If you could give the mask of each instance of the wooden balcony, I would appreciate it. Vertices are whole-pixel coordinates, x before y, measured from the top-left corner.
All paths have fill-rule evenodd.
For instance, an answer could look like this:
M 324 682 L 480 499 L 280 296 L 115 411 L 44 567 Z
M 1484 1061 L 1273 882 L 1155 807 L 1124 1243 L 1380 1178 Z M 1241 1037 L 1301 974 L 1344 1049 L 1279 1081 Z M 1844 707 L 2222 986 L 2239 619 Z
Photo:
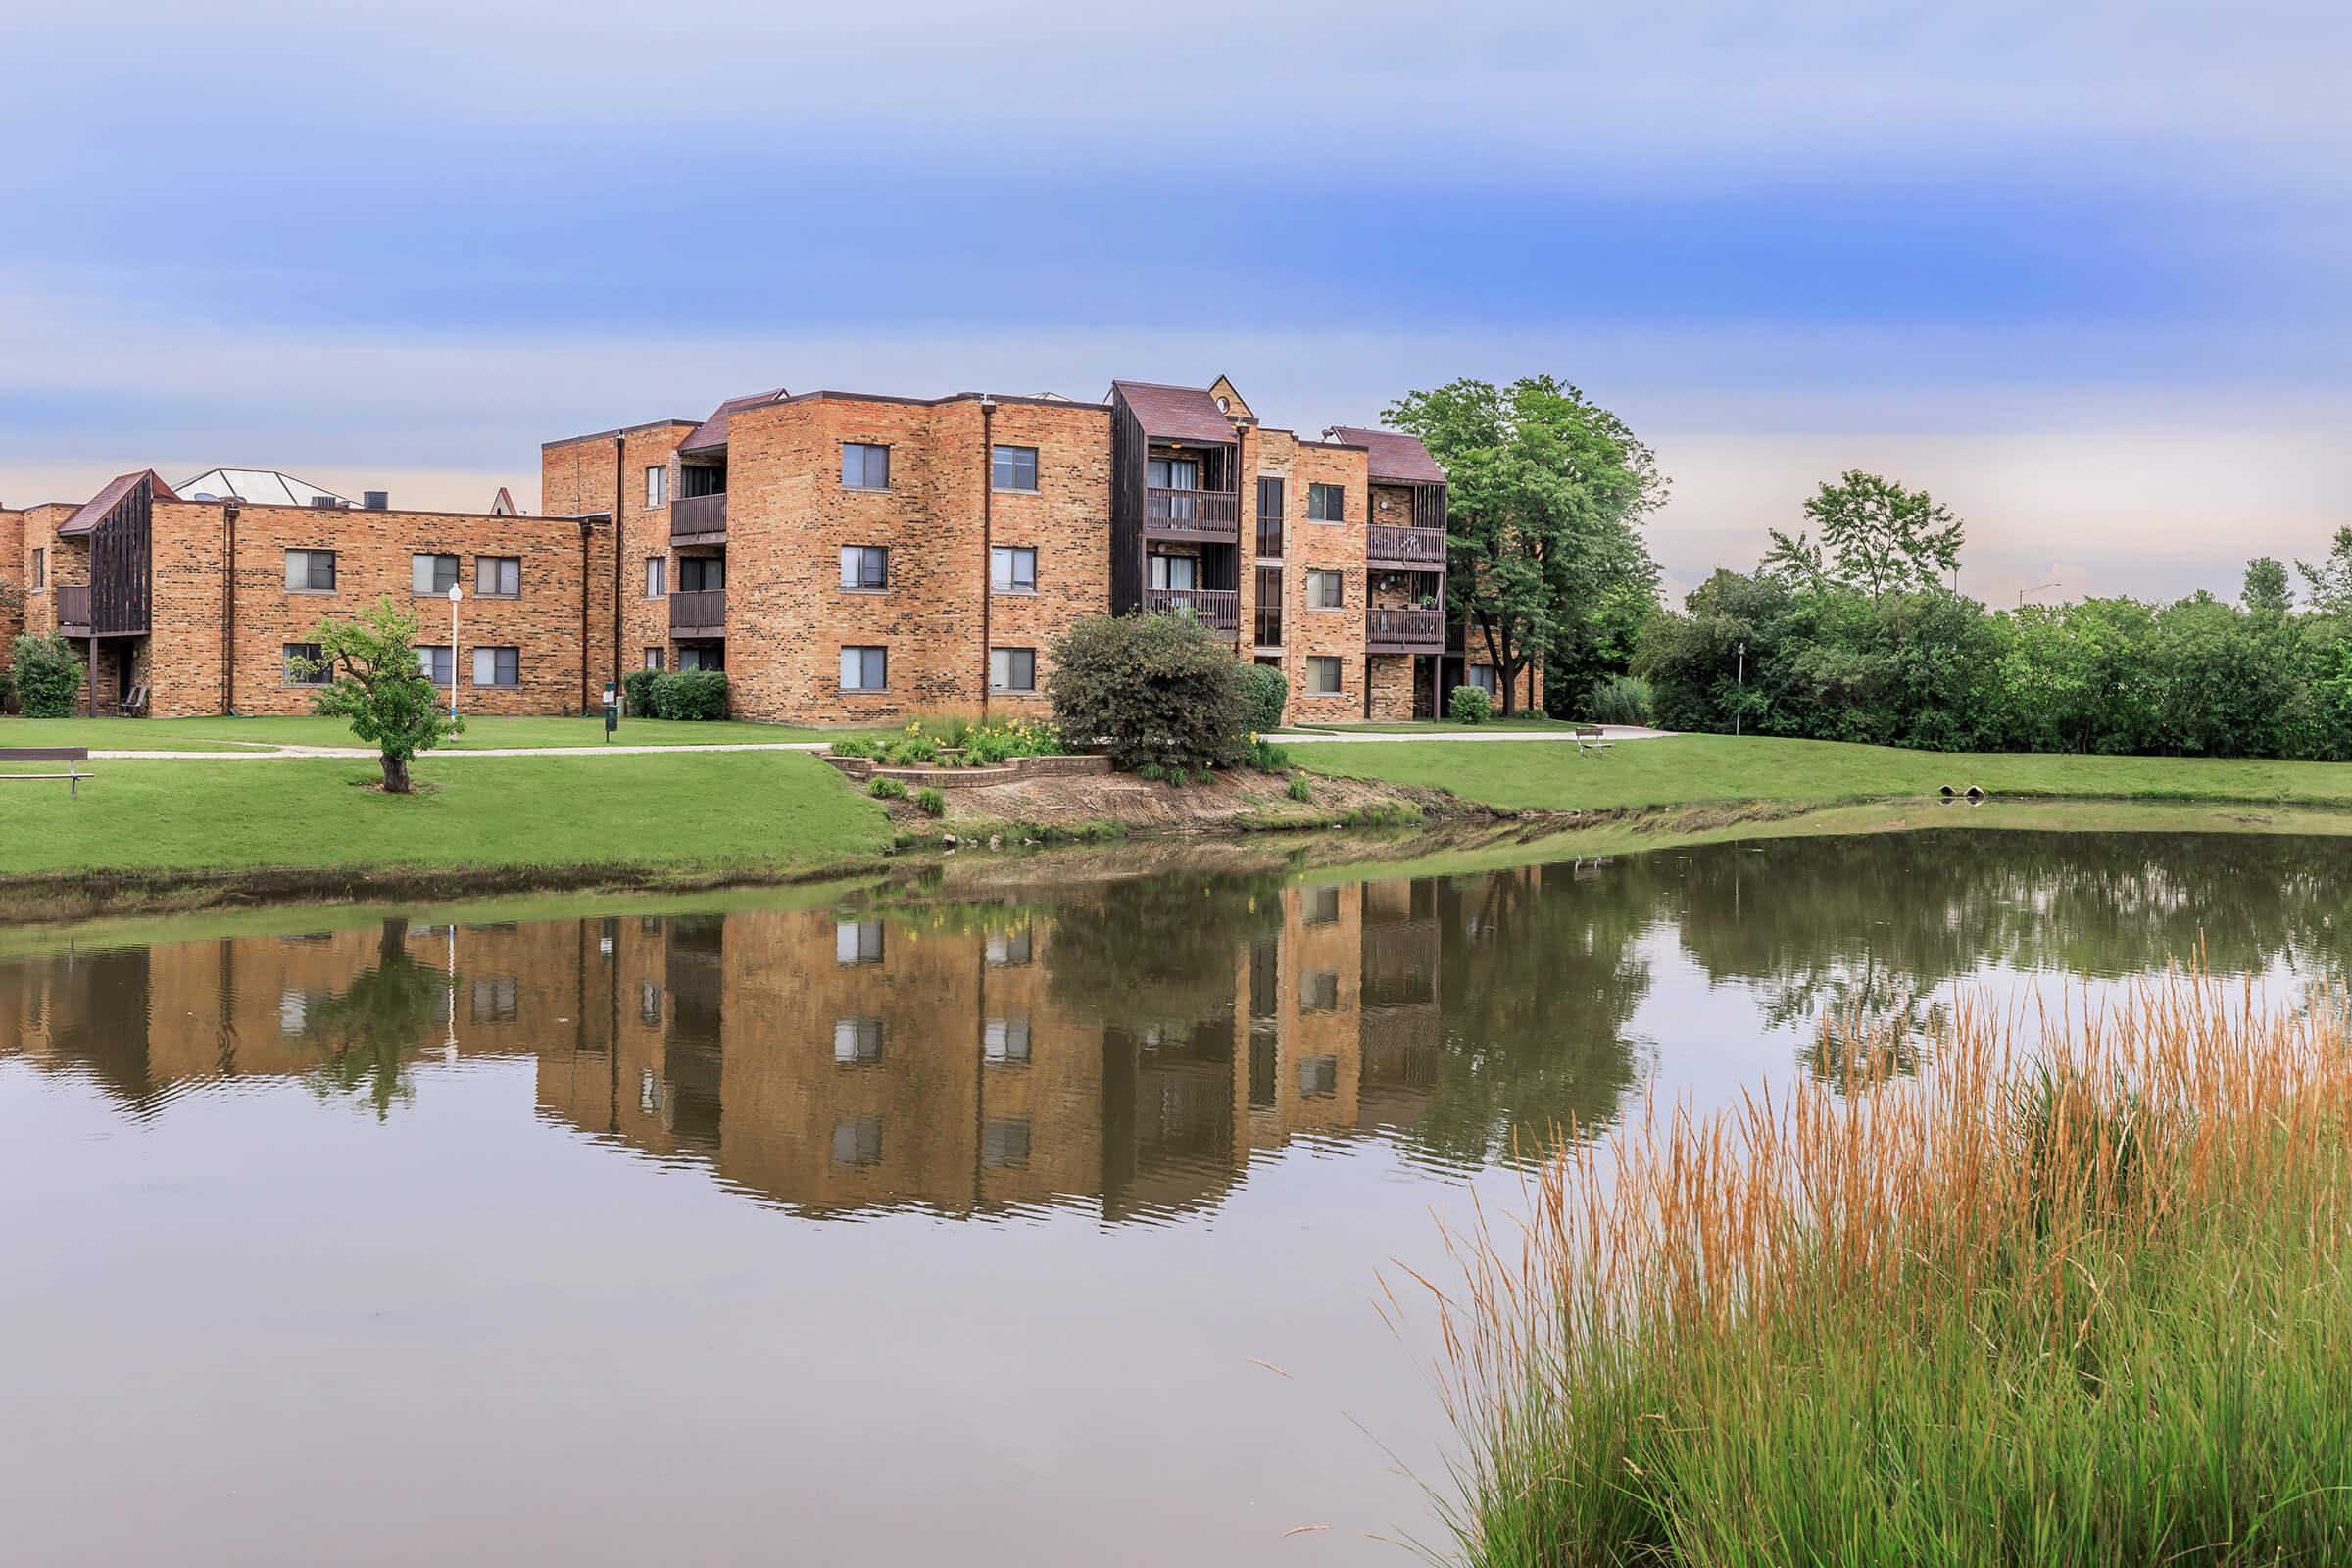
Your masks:
M 723 639 L 725 633 L 725 593 L 723 589 L 673 592 L 668 596 L 671 639 L 676 640 Z
M 54 590 L 60 631 L 63 635 L 87 637 L 92 633 L 90 592 L 88 585 L 56 585 Z
M 1173 612 L 1189 611 L 1194 616 L 1213 629 L 1228 634 L 1239 633 L 1239 590 L 1229 589 L 1145 589 L 1142 609 L 1148 612 Z
M 1397 609 L 1374 607 L 1366 611 L 1366 651 L 1375 654 L 1400 654 L 1437 653 L 1442 650 L 1445 631 L 1445 612 L 1440 610 Z
M 1152 487 L 1146 490 L 1144 527 L 1149 536 L 1210 542 L 1239 543 L 1239 493 Z
M 1373 524 L 1368 528 L 1367 559 L 1371 564 L 1424 570 L 1444 570 L 1446 564 L 1446 533 L 1444 529 Z
M 671 535 L 673 542 L 684 543 L 723 541 L 727 530 L 727 495 L 723 492 L 713 494 L 674 499 L 670 506 Z

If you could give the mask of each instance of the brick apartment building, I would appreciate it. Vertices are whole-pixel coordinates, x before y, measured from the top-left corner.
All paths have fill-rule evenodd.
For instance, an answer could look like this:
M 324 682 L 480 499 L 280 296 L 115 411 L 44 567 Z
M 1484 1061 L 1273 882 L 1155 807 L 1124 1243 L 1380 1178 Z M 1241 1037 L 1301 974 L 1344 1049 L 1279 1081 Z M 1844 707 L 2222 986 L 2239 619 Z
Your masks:
M 168 483 L 149 469 L 121 476 L 91 501 L 0 513 L 0 572 L 23 587 L 22 629 L 64 634 L 84 650 L 89 710 L 112 711 L 140 692 L 153 714 L 306 712 L 312 695 L 290 669 L 320 620 L 390 597 L 418 609 L 429 669 L 476 713 L 583 711 L 620 670 L 725 667 L 738 717 L 811 723 L 864 723 L 942 706 L 1042 714 L 1052 642 L 1081 614 L 1186 609 L 1234 642 L 1238 656 L 1284 669 L 1294 720 L 1429 716 L 1454 684 L 1494 685 L 1494 671 L 1445 625 L 1446 478 L 1413 436 L 1342 426 L 1315 440 L 1261 423 L 1224 378 L 1202 389 L 1115 381 L 1102 403 L 972 393 L 933 399 L 777 390 L 729 399 L 707 418 L 662 420 L 550 442 L 541 449 L 542 514 L 392 512 L 378 492 L 358 508 L 330 495 L 298 505 L 290 483 L 261 501 Z M 448 641 L 446 592 L 464 588 L 456 646 Z M 1540 675 L 1529 673 L 1519 700 L 1540 703 Z

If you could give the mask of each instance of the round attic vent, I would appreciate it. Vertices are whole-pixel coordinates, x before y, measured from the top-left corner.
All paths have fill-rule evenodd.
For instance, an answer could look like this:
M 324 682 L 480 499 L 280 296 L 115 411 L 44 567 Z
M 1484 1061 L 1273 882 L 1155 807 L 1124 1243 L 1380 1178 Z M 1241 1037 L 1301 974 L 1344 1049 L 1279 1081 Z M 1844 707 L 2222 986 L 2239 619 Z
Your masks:
M 1221 413 L 1230 413 L 1230 398 L 1220 395 L 1215 400 L 1217 407 Z

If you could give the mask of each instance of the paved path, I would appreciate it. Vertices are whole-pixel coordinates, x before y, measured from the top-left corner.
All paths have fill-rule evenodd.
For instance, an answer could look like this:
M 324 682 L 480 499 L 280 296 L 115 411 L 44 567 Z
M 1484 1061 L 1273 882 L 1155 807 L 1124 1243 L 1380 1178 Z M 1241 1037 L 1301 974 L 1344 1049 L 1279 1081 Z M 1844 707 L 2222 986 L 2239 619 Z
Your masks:
M 749 742 L 653 746 L 621 744 L 573 747 L 443 749 L 430 752 L 429 759 L 650 756 L 759 752 L 823 752 L 830 742 Z M 1566 730 L 1490 730 L 1466 728 L 1408 733 L 1287 731 L 1266 734 L 1265 740 L 1287 744 L 1355 744 L 1409 741 L 1458 743 L 1538 742 L 1573 743 L 1574 736 Z M 377 753 L 368 748 L 287 745 L 264 749 L 213 750 L 94 750 L 91 759 L 104 760 L 375 760 Z M 1611 742 L 1664 738 L 1669 732 L 1634 726 L 1600 725 Z

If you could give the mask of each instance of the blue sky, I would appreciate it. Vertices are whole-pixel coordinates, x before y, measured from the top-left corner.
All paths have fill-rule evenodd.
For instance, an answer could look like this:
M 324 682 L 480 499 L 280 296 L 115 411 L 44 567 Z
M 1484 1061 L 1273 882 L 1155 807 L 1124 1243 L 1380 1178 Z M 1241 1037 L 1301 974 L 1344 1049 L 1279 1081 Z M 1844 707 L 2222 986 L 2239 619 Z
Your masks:
M 926 394 L 970 388 L 1098 395 L 1110 375 L 1196 381 L 1230 372 L 1264 416 L 1303 428 L 1367 420 L 1399 392 L 1456 376 L 1550 371 L 1579 382 L 1651 440 L 1676 487 L 1651 541 L 1674 585 L 1753 558 L 1818 479 L 1858 465 L 1936 489 L 1971 522 L 1963 587 L 2005 602 L 2020 588 L 2158 593 L 2232 585 L 2246 553 L 2316 556 L 2347 514 L 2344 418 L 2352 330 L 2352 115 L 2342 90 L 2352 21 L 2322 5 L 1898 7 L 1256 5 L 826 8 L 430 0 L 347 14 L 297 4 L 128 4 L 18 10 L 0 27 L 23 156 L 0 171 L 0 501 L 80 496 L 121 468 L 266 465 L 419 504 L 479 506 L 500 482 L 532 495 L 539 440 L 648 417 L 701 415 L 725 394 L 775 383 Z

